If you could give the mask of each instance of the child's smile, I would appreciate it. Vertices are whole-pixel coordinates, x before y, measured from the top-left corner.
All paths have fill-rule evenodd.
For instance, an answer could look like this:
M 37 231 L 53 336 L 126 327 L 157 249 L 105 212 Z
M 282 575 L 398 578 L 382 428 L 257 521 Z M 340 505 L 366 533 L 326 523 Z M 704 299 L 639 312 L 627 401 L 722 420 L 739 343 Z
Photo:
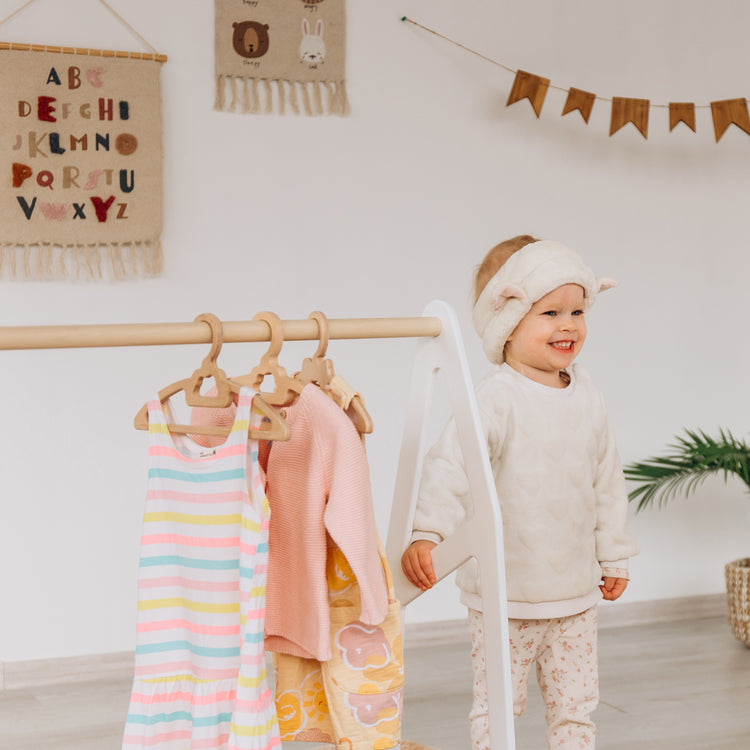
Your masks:
M 522 374 L 537 382 L 554 387 L 564 387 L 565 383 L 560 378 L 559 373 L 570 365 L 581 349 L 586 338 L 586 328 L 584 316 L 584 292 L 582 287 L 576 284 L 565 284 L 555 289 L 537 301 L 508 338 L 505 350 L 505 359 L 508 364 Z

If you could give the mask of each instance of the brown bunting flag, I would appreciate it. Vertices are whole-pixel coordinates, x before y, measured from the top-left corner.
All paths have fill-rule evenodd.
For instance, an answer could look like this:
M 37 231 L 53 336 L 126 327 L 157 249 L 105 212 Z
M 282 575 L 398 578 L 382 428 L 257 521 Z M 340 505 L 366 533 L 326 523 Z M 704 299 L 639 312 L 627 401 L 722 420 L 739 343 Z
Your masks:
M 669 102 L 669 128 L 670 132 L 681 122 L 685 123 L 694 133 L 696 130 L 696 126 L 695 107 L 694 103 L 681 103 Z
M 578 109 L 584 121 L 587 125 L 596 98 L 595 94 L 575 88 L 571 87 L 562 112 L 563 116 Z
M 528 98 L 538 118 L 540 115 L 549 84 L 551 80 L 518 69 L 506 106 L 508 106 L 525 98 Z
M 711 102 L 712 115 L 715 132 L 716 142 L 718 142 L 731 124 L 734 124 L 746 133 L 750 135 L 750 116 L 748 112 L 747 100 L 743 98 Z
M 612 109 L 610 135 L 611 136 L 629 122 L 633 122 L 632 123 L 646 140 L 648 136 L 649 100 L 619 97 L 614 97 L 612 101 Z

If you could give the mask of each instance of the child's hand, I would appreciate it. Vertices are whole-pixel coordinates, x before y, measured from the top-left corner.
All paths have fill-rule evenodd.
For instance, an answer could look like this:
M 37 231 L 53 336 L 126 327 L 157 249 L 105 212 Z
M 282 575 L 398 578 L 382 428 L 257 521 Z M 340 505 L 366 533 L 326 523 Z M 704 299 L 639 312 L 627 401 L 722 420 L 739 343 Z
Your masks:
M 603 583 L 600 587 L 604 599 L 612 601 L 618 599 L 625 590 L 629 581 L 623 578 L 607 577 L 602 578 Z
M 403 554 L 401 562 L 402 569 L 409 581 L 423 591 L 432 587 L 436 581 L 432 560 L 431 551 L 436 545 L 433 541 L 419 540 L 411 544 Z

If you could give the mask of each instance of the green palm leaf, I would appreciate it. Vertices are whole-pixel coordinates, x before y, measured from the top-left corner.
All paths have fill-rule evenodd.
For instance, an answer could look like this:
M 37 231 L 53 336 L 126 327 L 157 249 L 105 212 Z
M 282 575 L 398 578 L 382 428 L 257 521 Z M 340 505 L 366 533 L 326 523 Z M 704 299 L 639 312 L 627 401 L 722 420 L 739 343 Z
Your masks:
M 702 432 L 685 430 L 685 436 L 678 436 L 665 455 L 650 458 L 625 466 L 625 478 L 639 485 L 629 493 L 629 501 L 638 501 L 637 511 L 655 503 L 660 507 L 679 494 L 690 495 L 709 475 L 722 474 L 725 480 L 731 475 L 736 475 L 750 491 L 750 447 L 727 430 L 721 429 L 717 440 Z

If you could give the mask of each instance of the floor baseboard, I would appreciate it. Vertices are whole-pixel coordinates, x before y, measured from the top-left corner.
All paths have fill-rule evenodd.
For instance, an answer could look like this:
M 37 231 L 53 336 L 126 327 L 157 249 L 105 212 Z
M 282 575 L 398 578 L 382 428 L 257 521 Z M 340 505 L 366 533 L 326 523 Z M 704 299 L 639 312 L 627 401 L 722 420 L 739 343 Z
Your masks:
M 614 603 L 602 603 L 599 608 L 599 628 L 619 627 L 631 625 L 647 624 L 713 617 L 727 616 L 727 595 L 722 593 L 647 601 Z
M 41 685 L 61 684 L 101 680 L 115 680 L 126 679 L 133 676 L 134 652 L 115 653 L 0 663 L 0 690 L 9 690 L 31 688 Z M 604 603 L 599 607 L 599 623 L 601 628 L 606 628 L 722 616 L 726 616 L 726 594 L 710 594 L 706 595 L 638 602 Z M 470 640 L 467 621 L 462 619 L 422 623 L 410 623 L 405 626 L 405 646 L 418 648 Z
M 134 652 L 119 652 L 115 653 L 98 654 L 25 661 L 7 662 L 0 664 L 0 689 L 8 690 L 32 688 L 42 685 L 64 684 L 100 680 L 115 680 L 132 677 L 134 669 Z
M 636 602 L 606 603 L 600 604 L 598 614 L 599 628 L 607 628 L 712 617 L 727 616 L 726 594 L 713 594 Z M 467 620 L 457 619 L 426 623 L 408 623 L 405 628 L 405 645 L 411 647 L 425 647 L 470 640 Z

